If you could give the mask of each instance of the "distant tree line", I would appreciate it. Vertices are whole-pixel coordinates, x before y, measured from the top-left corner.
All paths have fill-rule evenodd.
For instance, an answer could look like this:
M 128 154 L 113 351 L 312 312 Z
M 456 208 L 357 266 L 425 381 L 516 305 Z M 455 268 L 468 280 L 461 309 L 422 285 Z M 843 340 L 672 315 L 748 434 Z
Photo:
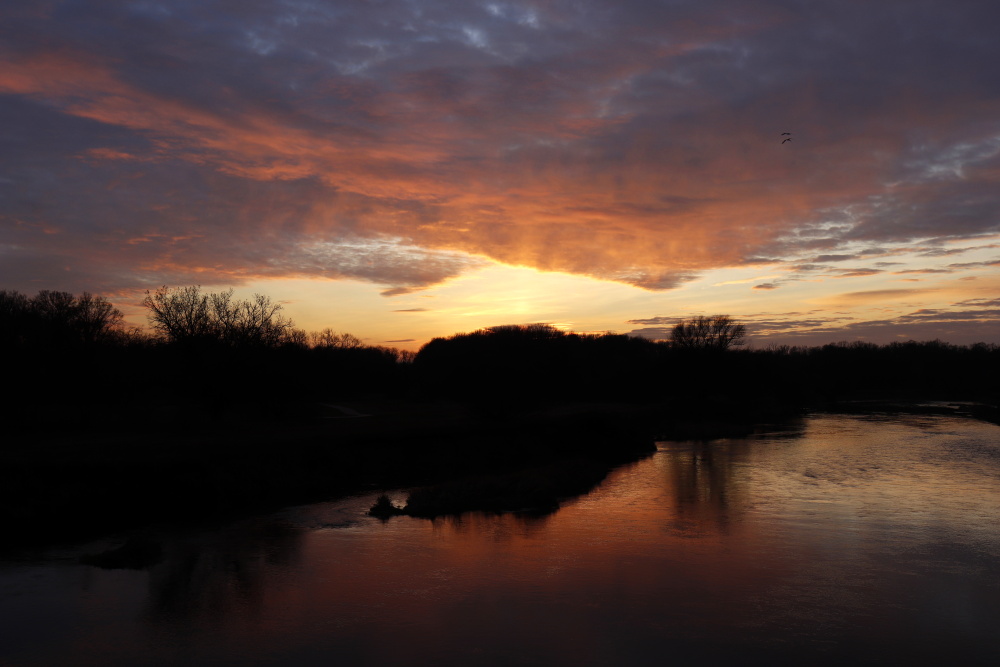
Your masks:
M 4 378 L 15 396 L 0 405 L 0 413 L 9 422 L 40 429 L 154 426 L 165 429 L 195 422 L 222 423 L 233 420 L 294 418 L 303 414 L 302 405 L 317 399 L 334 400 L 404 391 L 413 354 L 390 347 L 367 345 L 355 336 L 327 329 L 307 334 L 282 314 L 282 306 L 263 294 L 239 300 L 232 290 L 211 293 L 196 286 L 150 290 L 144 299 L 150 326 L 147 331 L 125 325 L 122 312 L 104 297 L 45 290 L 32 297 L 13 290 L 0 290 L 0 347 L 4 354 Z
M 42 290 L 32 298 L 16 291 L 0 290 L 0 342 L 5 349 L 27 347 L 76 347 L 104 343 L 126 343 L 137 334 L 134 329 L 127 329 L 123 324 L 123 314 L 104 297 L 92 295 L 86 292 L 79 296 L 64 292 Z
M 571 334 L 543 324 L 498 326 L 429 341 L 416 355 L 415 376 L 429 393 L 470 401 L 498 411 L 522 409 L 563 400 L 647 402 L 668 405 L 678 413 L 708 419 L 775 417 L 808 406 L 829 406 L 845 400 L 871 398 L 921 398 L 997 400 L 1000 371 L 1000 346 L 986 342 L 962 347 L 937 340 L 897 342 L 884 345 L 858 341 L 811 347 L 772 346 L 760 349 L 745 347 L 746 327 L 723 314 L 678 322 L 667 339 L 658 341 L 618 334 Z
M 368 345 L 352 334 L 334 331 L 304 332 L 282 314 L 282 307 L 263 294 L 237 300 L 232 290 L 213 293 L 191 286 L 150 290 L 143 301 L 149 320 L 149 332 L 124 325 L 122 312 L 102 296 L 43 291 L 32 297 L 10 290 L 0 290 L 0 344 L 5 355 L 6 382 L 16 396 L 2 406 L 10 422 L 70 428 L 99 427 L 110 424 L 165 427 L 176 422 L 302 418 L 302 406 L 311 402 L 376 397 L 448 399 L 500 414 L 563 402 L 600 401 L 664 404 L 686 413 L 757 412 L 765 404 L 788 409 L 860 397 L 995 398 L 1000 349 L 995 343 L 958 346 L 939 341 L 878 344 L 856 342 L 810 347 L 773 346 L 760 349 L 745 347 L 746 328 L 725 314 L 679 321 L 668 340 L 656 341 L 615 333 L 585 334 L 565 332 L 547 324 L 503 325 L 431 340 L 416 354 L 388 347 Z

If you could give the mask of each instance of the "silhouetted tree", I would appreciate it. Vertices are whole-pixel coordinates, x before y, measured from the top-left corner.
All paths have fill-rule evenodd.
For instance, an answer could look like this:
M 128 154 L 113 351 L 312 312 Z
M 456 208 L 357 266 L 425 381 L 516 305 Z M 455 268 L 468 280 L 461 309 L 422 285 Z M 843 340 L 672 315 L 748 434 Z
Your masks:
M 26 295 L 14 290 L 0 290 L 0 340 L 5 348 L 11 345 L 22 345 L 31 332 L 29 330 L 32 317 L 29 299 Z
M 68 327 L 74 339 L 84 343 L 92 343 L 109 339 L 123 331 L 123 313 L 112 305 L 105 297 L 97 296 L 84 292 L 81 296 L 69 302 L 69 308 L 63 315 L 68 321 Z
M 147 291 L 143 304 L 149 311 L 148 316 L 153 329 L 167 339 L 174 342 L 190 342 L 208 339 L 213 336 L 213 328 L 209 295 L 201 293 L 200 285 L 175 288 L 163 286 L 154 292 Z
M 199 343 L 220 343 L 235 348 L 274 347 L 295 337 L 293 323 L 279 314 L 282 306 L 271 301 L 270 297 L 256 293 L 251 300 L 234 300 L 232 289 L 218 293 L 202 293 L 200 286 L 173 288 L 164 286 L 151 293 L 147 291 L 143 305 L 149 309 L 148 315 L 153 329 L 170 341 L 184 344 Z
M 670 340 L 672 347 L 683 349 L 701 349 L 726 350 L 734 346 L 740 346 L 745 343 L 746 329 L 745 325 L 737 323 L 729 315 L 720 315 L 710 316 L 698 316 L 688 320 L 683 320 L 672 328 Z
M 86 292 L 77 297 L 68 292 L 43 290 L 30 299 L 19 292 L 3 290 L 0 295 L 0 338 L 7 344 L 62 347 L 84 345 L 111 341 L 124 333 L 123 314 L 103 297 L 92 295 Z
M 287 333 L 293 329 L 293 323 L 279 315 L 282 306 L 271 301 L 270 297 L 256 293 L 251 300 L 232 300 L 233 289 L 224 292 L 210 294 L 211 311 L 219 330 L 218 337 L 224 342 L 235 347 L 274 347 L 283 342 Z
M 499 412 L 532 408 L 542 404 L 582 399 L 591 400 L 625 396 L 647 398 L 651 391 L 660 391 L 659 369 L 665 346 L 648 340 L 617 334 L 581 334 L 565 332 L 547 324 L 503 325 L 431 340 L 417 353 L 414 364 L 415 378 L 430 391 L 452 396 L 461 400 L 494 408 Z
M 364 345 L 363 341 L 357 337 L 349 333 L 338 333 L 329 327 L 317 332 L 311 332 L 308 339 L 313 347 L 322 348 L 351 349 L 363 347 Z
M 482 333 L 490 336 L 495 340 L 505 339 L 525 341 L 553 340 L 565 337 L 566 333 L 549 324 L 543 323 L 521 325 L 500 325 L 492 326 L 482 330 Z
M 294 328 L 289 328 L 285 333 L 282 344 L 288 346 L 300 348 L 309 348 L 309 336 L 305 330 Z

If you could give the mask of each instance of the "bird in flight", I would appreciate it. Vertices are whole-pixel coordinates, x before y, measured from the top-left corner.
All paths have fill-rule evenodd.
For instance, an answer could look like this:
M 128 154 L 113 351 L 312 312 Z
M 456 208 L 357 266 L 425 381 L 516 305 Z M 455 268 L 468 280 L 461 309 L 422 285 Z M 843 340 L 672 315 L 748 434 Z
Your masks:
M 791 133 L 789 132 L 783 132 L 781 136 L 788 136 L 781 143 L 783 144 L 787 142 L 792 140 Z

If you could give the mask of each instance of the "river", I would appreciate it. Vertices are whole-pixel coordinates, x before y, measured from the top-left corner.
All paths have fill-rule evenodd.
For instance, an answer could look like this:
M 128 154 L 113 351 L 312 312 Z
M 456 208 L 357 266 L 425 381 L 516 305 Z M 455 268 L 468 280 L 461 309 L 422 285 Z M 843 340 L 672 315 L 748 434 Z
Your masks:
M 473 514 L 432 521 L 399 516 L 383 521 L 365 516 L 374 494 L 296 508 L 236 523 L 162 532 L 163 559 L 145 570 L 110 570 L 79 564 L 80 554 L 108 547 L 112 542 L 75 545 L 0 561 L 0 666 L 39 665 L 732 665 L 769 660 L 781 664 L 1000 664 L 1000 426 L 956 417 L 925 415 L 816 415 L 748 438 L 700 442 L 660 442 L 656 454 L 612 471 L 598 488 L 546 516 Z

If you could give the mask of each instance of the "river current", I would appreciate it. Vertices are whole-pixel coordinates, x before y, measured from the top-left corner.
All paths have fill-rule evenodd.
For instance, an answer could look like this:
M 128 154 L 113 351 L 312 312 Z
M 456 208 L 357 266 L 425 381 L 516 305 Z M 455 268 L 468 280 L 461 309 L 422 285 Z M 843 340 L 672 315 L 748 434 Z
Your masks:
M 111 570 L 80 564 L 80 555 L 114 545 L 110 542 L 53 549 L 0 562 L 0 665 L 591 665 L 740 664 L 768 660 L 783 664 L 1000 664 L 1000 426 L 957 417 L 812 415 L 795 424 L 746 438 L 699 442 L 660 442 L 656 454 L 612 471 L 599 487 L 547 516 L 471 514 L 433 521 L 400 516 L 383 521 L 365 515 L 375 494 L 301 507 L 231 524 L 157 534 L 164 551 L 160 562 L 142 570 Z M 401 505 L 405 491 L 391 493 Z

